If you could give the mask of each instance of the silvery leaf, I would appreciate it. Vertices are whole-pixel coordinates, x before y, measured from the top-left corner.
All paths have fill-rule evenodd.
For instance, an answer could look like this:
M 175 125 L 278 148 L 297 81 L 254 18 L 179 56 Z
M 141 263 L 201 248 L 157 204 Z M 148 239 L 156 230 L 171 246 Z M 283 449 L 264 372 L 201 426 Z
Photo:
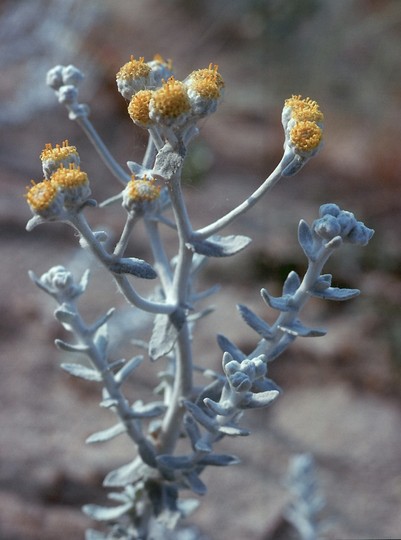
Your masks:
M 127 362 L 125 364 L 115 375 L 115 380 L 120 386 L 125 379 L 143 362 L 143 356 L 137 356 L 132 358 Z
M 151 265 L 143 260 L 132 257 L 130 258 L 122 258 L 110 264 L 109 267 L 110 271 L 119 274 L 129 274 L 145 279 L 155 279 L 157 276 L 157 274 Z
M 239 361 L 239 362 L 246 358 L 246 355 L 234 344 L 227 338 L 221 334 L 217 335 L 217 341 L 220 348 L 223 352 L 227 352 L 231 355 L 233 359 Z
M 216 425 L 214 419 L 203 411 L 200 407 L 191 402 L 187 400 L 184 400 L 183 403 L 189 413 L 191 413 L 195 420 L 197 421 L 210 432 L 215 433 L 216 431 Z
M 293 336 L 300 337 L 320 337 L 325 335 L 326 331 L 322 329 L 309 328 L 304 326 L 303 324 L 298 321 L 293 321 L 292 323 L 284 325 L 279 325 L 278 328 L 283 331 Z
M 93 504 L 83 505 L 82 509 L 84 513 L 93 519 L 97 521 L 109 521 L 117 519 L 129 511 L 133 507 L 133 503 L 131 502 L 115 507 L 104 507 Z
M 339 288 L 333 287 L 329 287 L 324 290 L 320 291 L 315 289 L 310 290 L 309 293 L 313 296 L 318 297 L 324 299 L 338 301 L 344 301 L 355 297 L 360 294 L 360 290 L 358 289 Z
M 247 324 L 260 335 L 266 339 L 273 337 L 272 331 L 270 326 L 262 319 L 245 306 L 240 304 L 236 306 L 242 317 Z
M 312 261 L 316 260 L 315 248 L 314 243 L 312 232 L 308 224 L 303 220 L 301 220 L 299 225 L 298 232 L 298 240 L 304 252 L 308 259 Z
M 101 374 L 97 371 L 77 363 L 76 364 L 64 363 L 59 366 L 65 371 L 74 376 L 80 378 L 90 381 L 94 381 L 98 382 L 102 380 Z
M 59 349 L 67 352 L 78 353 L 80 354 L 85 353 L 89 350 L 88 346 L 84 345 L 76 344 L 70 344 L 59 339 L 56 339 L 55 342 L 56 347 Z
M 149 355 L 152 360 L 156 360 L 168 354 L 174 346 L 178 337 L 179 332 L 185 321 L 185 315 L 180 311 L 170 315 L 160 314 L 156 315 L 152 335 L 149 344 Z
M 202 495 L 206 494 L 207 490 L 207 489 L 205 485 L 201 480 L 198 475 L 195 471 L 189 471 L 189 472 L 185 474 L 185 476 L 188 482 L 189 486 L 195 494 Z
M 85 540 L 107 540 L 107 538 L 106 534 L 102 533 L 102 532 L 91 529 L 88 529 L 85 533 Z
M 251 241 L 249 237 L 237 235 L 231 235 L 223 237 L 215 235 L 207 240 L 198 240 L 195 238 L 187 243 L 187 247 L 196 253 L 211 257 L 225 257 L 234 255 L 247 247 Z
M 110 428 L 97 432 L 91 435 L 84 441 L 88 444 L 96 443 L 100 442 L 104 442 L 114 438 L 121 434 L 126 432 L 126 428 L 124 424 L 118 423 Z
M 214 413 L 217 415 L 226 416 L 230 415 L 235 410 L 234 406 L 230 403 L 228 402 L 226 403 L 216 402 L 206 397 L 203 401 L 206 406 Z
M 314 291 L 319 292 L 323 291 L 330 287 L 331 286 L 332 276 L 331 274 L 322 274 L 317 280 L 314 285 L 313 288 L 309 291 L 312 295 Z
M 276 399 L 279 394 L 279 391 L 271 390 L 273 391 L 259 392 L 261 393 L 251 394 L 251 398 L 249 398 L 241 404 L 241 408 L 260 408 L 268 406 L 274 399 Z
M 282 312 L 295 311 L 297 310 L 296 306 L 291 305 L 291 301 L 292 297 L 290 296 L 272 297 L 264 287 L 261 291 L 261 295 L 263 299 L 271 308 Z
M 133 484 L 134 483 L 143 477 L 143 466 L 138 465 L 138 461 L 133 461 L 116 469 L 109 472 L 106 476 L 103 482 L 103 486 L 108 487 L 123 487 L 129 484 Z
M 227 466 L 237 464 L 241 462 L 236 456 L 223 454 L 215 454 L 211 453 L 201 458 L 198 463 L 204 466 Z
M 283 294 L 288 295 L 286 294 L 290 295 L 294 294 L 299 287 L 301 283 L 300 277 L 298 275 L 295 271 L 291 271 L 288 275 L 288 276 L 283 286 Z
M 235 425 L 228 424 L 218 428 L 219 433 L 229 436 L 247 436 L 251 433 L 247 430 Z

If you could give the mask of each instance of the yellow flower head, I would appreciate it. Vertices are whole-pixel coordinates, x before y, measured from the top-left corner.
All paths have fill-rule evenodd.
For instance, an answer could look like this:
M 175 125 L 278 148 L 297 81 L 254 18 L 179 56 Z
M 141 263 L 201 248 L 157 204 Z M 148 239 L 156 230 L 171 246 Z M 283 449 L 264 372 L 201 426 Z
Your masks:
M 122 66 L 116 75 L 117 86 L 119 91 L 128 101 L 137 91 L 142 90 L 153 84 L 152 79 L 152 69 L 148 64 L 144 62 L 144 58 L 140 57 L 137 61 L 132 55 L 131 60 Z
M 312 100 L 308 97 L 303 99 L 301 95 L 294 95 L 285 101 L 284 110 L 289 112 L 291 118 L 295 119 L 297 121 L 309 121 L 313 122 L 320 123 L 324 120 L 324 117 L 317 102 Z
M 128 112 L 130 116 L 134 123 L 145 128 L 153 123 L 149 116 L 149 104 L 154 92 L 151 90 L 141 90 L 132 96 L 131 100 L 128 107 Z
M 53 173 L 50 180 L 52 185 L 63 193 L 64 199 L 64 207 L 72 209 L 79 209 L 89 197 L 91 193 L 88 177 L 86 173 L 80 170 L 80 166 L 76 167 L 74 164 L 70 164 L 68 169 L 62 166 Z
M 148 207 L 148 203 L 151 203 L 159 198 L 161 189 L 160 187 L 156 185 L 156 180 L 153 178 L 146 178 L 136 179 L 134 174 L 126 186 L 123 192 L 123 199 L 122 204 L 127 211 L 133 210 L 142 212 Z
M 161 188 L 156 185 L 156 180 L 153 178 L 148 179 L 146 178 L 141 179 L 137 179 L 133 175 L 131 179 L 128 183 L 124 191 L 125 197 L 131 201 L 138 203 L 147 202 L 153 201 L 159 197 Z
M 79 166 L 76 168 L 74 164 L 70 164 L 69 168 L 61 167 L 51 176 L 51 183 L 56 187 L 60 189 L 72 189 L 81 187 L 89 184 L 88 176 L 85 172 L 81 171 Z
M 50 181 L 45 179 L 45 180 L 39 183 L 35 183 L 32 179 L 30 187 L 27 187 L 27 193 L 24 195 L 31 210 L 34 214 L 46 219 L 53 219 L 61 215 L 63 211 L 63 195 L 58 191 L 56 187 L 52 185 Z
M 166 82 L 164 82 L 162 87 L 154 92 L 150 104 L 150 117 L 154 120 L 169 124 L 174 122 L 179 118 L 189 112 L 191 108 L 185 85 L 181 82 L 174 79 L 174 77 L 170 77 Z
M 138 61 L 131 55 L 130 61 L 123 65 L 120 69 L 116 75 L 116 79 L 128 80 L 146 78 L 149 74 L 151 70 L 150 66 L 144 62 L 144 57 L 140 57 Z
M 32 179 L 31 183 L 31 187 L 27 187 L 27 192 L 25 195 L 28 204 L 31 208 L 34 213 L 40 213 L 48 210 L 57 197 L 57 188 L 51 184 L 50 180 L 45 180 L 39 183 L 35 183 Z
M 317 149 L 322 140 L 322 129 L 318 126 L 316 122 L 310 121 L 297 121 L 290 131 L 290 141 L 297 153 L 304 154 L 309 154 Z
M 223 78 L 218 71 L 218 65 L 209 64 L 209 68 L 200 69 L 192 72 L 188 77 L 188 83 L 193 90 L 198 92 L 203 97 L 210 99 L 218 99 L 225 85 Z
M 75 146 L 70 146 L 68 140 L 64 140 L 61 145 L 57 144 L 53 149 L 51 143 L 46 144 L 40 155 L 40 157 L 45 178 L 50 178 L 51 174 L 57 170 L 61 166 L 68 167 L 71 163 L 79 166 L 80 160 L 79 155 Z

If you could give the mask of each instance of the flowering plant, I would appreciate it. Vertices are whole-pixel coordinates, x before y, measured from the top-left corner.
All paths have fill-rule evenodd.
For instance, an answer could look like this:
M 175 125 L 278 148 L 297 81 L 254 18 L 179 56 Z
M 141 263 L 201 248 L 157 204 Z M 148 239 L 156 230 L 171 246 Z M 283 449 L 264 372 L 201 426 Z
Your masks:
M 57 265 L 40 277 L 30 274 L 34 282 L 58 303 L 54 316 L 76 338 L 72 343 L 57 339 L 56 346 L 80 358 L 75 362 L 60 365 L 70 375 L 103 384 L 101 405 L 116 415 L 116 423 L 106 430 L 92 434 L 86 441 L 92 443 L 110 440 L 125 432 L 138 452 L 134 459 L 107 474 L 103 485 L 116 489 L 108 495 L 118 505 L 106 507 L 88 504 L 83 509 L 92 519 L 109 523 L 106 532 L 88 530 L 86 540 L 113 539 L 174 539 L 181 519 L 195 508 L 196 500 L 181 497 L 182 490 L 190 490 L 200 496 L 207 491 L 201 477 L 206 466 L 229 466 L 239 462 L 235 456 L 216 452 L 215 447 L 222 438 L 249 435 L 240 422 L 244 410 L 269 406 L 278 396 L 281 390 L 268 376 L 269 363 L 278 357 L 298 337 L 323 336 L 324 330 L 303 325 L 300 314 L 310 297 L 343 301 L 360 294 L 358 290 L 332 287 L 330 274 L 322 274 L 323 268 L 329 257 L 345 243 L 365 246 L 374 233 L 349 212 L 342 210 L 335 204 L 323 204 L 315 221 L 310 225 L 303 221 L 299 224 L 298 239 L 309 264 L 303 278 L 292 270 L 285 281 L 281 297 L 274 297 L 263 287 L 260 295 L 267 306 L 279 314 L 271 326 L 243 304 L 237 308 L 244 321 L 256 333 L 258 341 L 253 351 L 247 355 L 227 337 L 219 335 L 217 341 L 222 353 L 222 373 L 197 364 L 192 351 L 192 341 L 196 322 L 211 310 L 198 308 L 200 301 L 216 292 L 216 288 L 199 292 L 197 286 L 198 273 L 210 257 L 230 257 L 245 249 L 251 240 L 243 235 L 219 235 L 223 229 L 257 203 L 281 178 L 295 175 L 322 147 L 323 115 L 316 101 L 295 95 L 285 101 L 282 116 L 284 135 L 283 155 L 277 167 L 247 199 L 218 219 L 196 230 L 192 226 L 181 184 L 181 174 L 189 143 L 198 133 L 198 122 L 215 111 L 224 94 L 224 81 L 216 65 L 194 71 L 183 81 L 175 80 L 170 62 L 157 55 L 151 62 L 132 58 L 117 73 L 117 89 L 128 102 L 128 112 L 133 122 L 149 132 L 148 145 L 142 163 L 128 161 L 128 173 L 116 163 L 89 120 L 89 107 L 78 100 L 78 86 L 84 76 L 73 66 L 57 66 L 48 73 L 48 83 L 69 112 L 69 117 L 81 126 L 120 185 L 120 192 L 100 206 L 120 201 L 125 215 L 125 225 L 112 252 L 106 245 L 107 232 L 92 230 L 85 216 L 86 206 L 96 207 L 87 174 L 81 170 L 78 150 L 66 141 L 53 147 L 48 143 L 41 155 L 44 179 L 29 188 L 25 197 L 34 215 L 26 225 L 29 231 L 40 224 L 57 221 L 65 222 L 78 232 L 81 247 L 88 250 L 110 273 L 120 291 L 131 305 L 154 316 L 154 323 L 146 354 L 153 361 L 164 360 L 156 392 L 159 398 L 146 404 L 139 400 L 130 403 L 124 392 L 125 383 L 141 365 L 145 355 L 135 355 L 129 360 L 111 360 L 107 323 L 115 310 L 110 310 L 92 324 L 85 323 L 77 306 L 77 298 L 85 292 L 89 277 L 86 271 L 78 282 L 66 268 Z M 149 241 L 149 263 L 128 253 L 128 242 L 139 219 L 144 221 Z M 159 231 L 164 226 L 176 232 L 179 251 L 171 261 L 168 257 Z M 136 280 L 157 280 L 157 285 L 149 296 L 138 293 Z M 192 383 L 195 368 L 205 376 L 205 384 L 199 388 Z M 184 437 L 187 442 L 186 449 L 177 454 L 177 442 Z

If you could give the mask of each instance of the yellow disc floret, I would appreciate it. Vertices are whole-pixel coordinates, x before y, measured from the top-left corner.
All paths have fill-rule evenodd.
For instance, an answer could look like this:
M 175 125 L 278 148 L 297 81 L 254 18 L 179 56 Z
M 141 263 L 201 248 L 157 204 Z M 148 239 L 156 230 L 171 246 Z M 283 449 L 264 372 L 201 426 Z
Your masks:
M 134 175 L 128 183 L 125 189 L 125 197 L 129 200 L 136 203 L 148 202 L 152 201 L 156 199 L 160 196 L 160 192 L 161 188 L 155 184 L 155 178 L 146 179 L 148 178 L 140 179 L 136 179 Z
M 309 121 L 298 121 L 290 131 L 290 141 L 297 151 L 301 153 L 310 153 L 318 147 L 322 139 L 322 130 L 315 122 Z
M 190 111 L 190 104 L 185 86 L 182 82 L 178 81 L 173 77 L 169 77 L 168 81 L 164 82 L 162 87 L 154 92 L 151 102 L 151 116 L 157 120 L 175 120 L 180 116 Z
M 149 107 L 150 101 L 153 95 L 153 91 L 149 90 L 141 90 L 132 96 L 131 100 L 128 107 L 128 112 L 130 116 L 134 123 L 143 127 L 146 127 L 153 123 L 149 116 Z
M 150 73 L 151 69 L 149 65 L 144 62 L 144 57 L 140 57 L 138 61 L 131 55 L 130 61 L 123 65 L 120 69 L 116 75 L 117 80 L 121 80 L 136 79 L 146 78 Z
M 224 88 L 225 84 L 222 76 L 218 71 L 218 65 L 209 64 L 208 68 L 201 69 L 194 71 L 190 74 L 188 78 L 191 82 L 191 85 L 200 85 L 200 87 L 206 87 L 208 86 L 213 87 L 220 91 Z
M 291 108 L 291 117 L 297 120 L 301 121 L 322 122 L 324 119 L 324 117 L 317 102 L 313 100 L 308 97 L 303 99 L 301 95 L 294 95 L 285 101 L 285 107 Z
M 40 155 L 41 162 L 48 160 L 53 160 L 57 162 L 61 162 L 65 160 L 71 156 L 79 156 L 76 147 L 69 145 L 68 140 L 64 140 L 61 145 L 58 144 L 53 148 L 51 143 L 46 144 L 43 150 Z
M 61 167 L 56 171 L 55 171 L 51 177 L 51 183 L 56 187 L 61 189 L 65 189 L 78 188 L 89 184 L 88 176 L 85 172 L 81 171 L 79 166 L 76 168 L 74 164 L 70 164 L 69 168 Z
M 25 196 L 27 202 L 31 209 L 33 213 L 41 214 L 49 210 L 52 204 L 54 203 L 58 193 L 57 189 L 49 180 L 45 180 L 39 183 L 36 183 L 32 180 L 31 182 L 32 186 L 27 188 L 27 192 Z

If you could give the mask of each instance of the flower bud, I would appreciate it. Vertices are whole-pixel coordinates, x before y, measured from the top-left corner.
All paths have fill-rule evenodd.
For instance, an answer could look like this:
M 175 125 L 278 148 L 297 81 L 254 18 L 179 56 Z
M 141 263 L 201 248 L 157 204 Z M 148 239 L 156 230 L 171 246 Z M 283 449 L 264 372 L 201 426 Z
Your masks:
M 172 68 L 172 61 L 163 59 L 161 55 L 157 54 L 154 57 L 152 61 L 147 62 L 147 64 L 151 69 L 152 74 L 153 84 L 155 88 L 161 87 L 163 81 L 167 80 L 173 75 Z
M 143 211 L 147 209 L 152 202 L 159 198 L 161 189 L 160 187 L 156 185 L 156 181 L 154 178 L 146 179 L 148 178 L 136 179 L 134 175 L 123 190 L 123 206 L 128 211 L 136 210 Z
M 61 215 L 63 211 L 63 204 L 64 200 L 63 196 L 49 180 L 45 180 L 39 183 L 35 183 L 32 179 L 32 186 L 27 188 L 27 192 L 25 197 L 30 208 L 33 214 L 37 215 L 45 219 L 55 219 Z
M 219 101 L 221 100 L 224 90 L 224 81 L 221 75 L 218 71 L 218 66 L 210 64 L 208 68 L 196 70 L 191 73 L 184 82 L 188 89 L 188 95 L 191 105 L 193 113 L 199 117 L 203 117 L 215 112 Z

